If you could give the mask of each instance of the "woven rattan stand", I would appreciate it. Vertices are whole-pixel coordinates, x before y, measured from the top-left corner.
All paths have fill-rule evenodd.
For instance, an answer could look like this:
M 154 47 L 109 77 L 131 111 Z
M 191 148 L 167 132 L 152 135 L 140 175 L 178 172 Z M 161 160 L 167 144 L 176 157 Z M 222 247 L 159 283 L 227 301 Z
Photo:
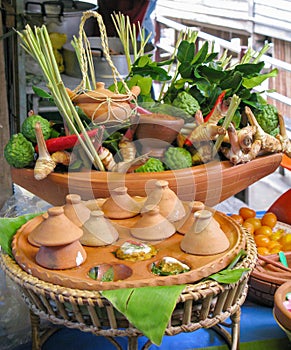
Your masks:
M 32 332 L 32 349 L 40 349 L 45 340 L 53 333 L 51 329 L 40 329 L 40 319 L 46 320 L 53 324 L 92 333 L 98 336 L 103 336 L 110 340 L 118 349 L 123 349 L 114 337 L 120 336 L 128 338 L 128 350 L 136 350 L 138 346 L 138 337 L 143 334 L 131 325 L 99 292 L 66 288 L 43 281 L 24 272 L 18 264 L 6 254 L 0 252 L 0 265 L 10 278 L 20 287 L 25 301 L 30 309 Z M 239 349 L 240 307 L 245 300 L 247 292 L 247 284 L 251 270 L 255 267 L 257 256 L 256 247 L 251 235 L 246 232 L 246 247 L 247 255 L 235 268 L 250 268 L 249 272 L 242 277 L 237 283 L 221 285 L 211 280 L 201 283 L 187 285 L 179 297 L 174 312 L 164 334 L 171 336 L 184 332 L 192 332 L 202 328 L 211 328 L 223 336 L 230 349 Z M 144 350 L 150 348 L 151 342 L 149 341 L 143 346 Z M 230 317 L 230 322 L 224 322 Z M 225 327 L 230 328 L 229 332 Z M 58 328 L 54 327 L 53 331 Z

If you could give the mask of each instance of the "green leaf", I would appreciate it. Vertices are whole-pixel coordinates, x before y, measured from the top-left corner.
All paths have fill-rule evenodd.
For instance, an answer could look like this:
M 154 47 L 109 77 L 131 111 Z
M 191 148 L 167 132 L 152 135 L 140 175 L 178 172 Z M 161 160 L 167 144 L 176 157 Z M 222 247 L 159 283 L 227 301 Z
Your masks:
M 126 316 L 129 321 L 156 345 L 160 345 L 166 328 L 176 304 L 177 299 L 185 287 L 185 285 L 175 285 L 171 286 L 161 286 L 111 290 L 101 291 L 102 295 L 110 301 L 116 309 Z
M 126 82 L 130 90 L 133 86 L 139 86 L 141 89 L 141 95 L 147 95 L 151 93 L 152 83 L 152 78 L 148 76 L 146 77 L 136 74 L 134 75 L 133 75 L 131 79 Z
M 19 228 L 28 221 L 36 216 L 41 215 L 41 213 L 34 213 L 32 214 L 27 214 L 14 218 L 0 218 L 0 245 L 4 251 L 8 254 L 13 258 L 13 256 L 11 248 L 11 244 L 13 237 Z
M 225 71 L 219 70 L 206 66 L 200 66 L 198 70 L 201 76 L 202 76 L 208 79 L 211 83 L 215 83 L 219 82 L 224 79 L 227 75 L 227 72 Z
M 240 87 L 241 86 L 243 77 L 241 72 L 233 72 L 235 73 L 231 75 L 225 79 L 220 83 L 220 88 L 223 90 L 229 89 L 233 89 L 232 93 L 236 93 L 236 92 Z
M 168 75 L 167 71 L 162 68 L 155 65 L 147 65 L 143 67 L 132 67 L 131 74 L 131 76 L 138 74 L 142 76 L 149 76 L 158 81 L 167 81 L 171 79 L 172 78 Z
M 208 278 L 212 279 L 218 282 L 218 283 L 222 283 L 226 284 L 235 283 L 239 281 L 243 274 L 250 270 L 249 268 L 239 268 L 241 269 L 236 269 L 230 270 L 226 269 L 214 274 L 209 276 Z
M 35 94 L 40 97 L 42 98 L 54 100 L 53 99 L 52 97 L 51 94 L 44 90 L 38 87 L 34 86 L 32 86 L 32 88 Z
M 265 63 L 263 61 L 256 64 L 252 63 L 250 63 L 240 64 L 236 66 L 234 70 L 243 73 L 245 77 L 250 77 L 250 76 L 259 74 L 263 68 Z
M 278 73 L 278 69 L 274 68 L 276 69 L 274 69 L 268 73 L 259 75 L 251 78 L 243 78 L 243 80 L 242 84 L 245 88 L 250 89 L 255 88 L 253 87 L 259 86 L 262 82 L 271 77 L 276 77 Z
M 191 62 L 191 65 L 200 64 L 202 64 L 205 60 L 207 56 L 208 52 L 208 43 L 206 40 Z
M 188 63 L 190 62 L 184 62 L 180 64 L 178 68 L 178 72 L 179 72 L 182 78 L 190 78 L 192 74 L 192 68 L 190 64 Z
M 194 58 L 195 50 L 195 44 L 184 40 L 180 43 L 177 53 L 177 58 L 180 63 L 187 62 L 191 63 Z
M 205 63 L 211 62 L 215 59 L 217 58 L 218 54 L 219 53 L 214 52 L 212 52 L 208 54 L 204 62 Z
M 149 56 L 147 55 L 143 55 L 145 56 L 141 56 L 136 62 L 136 65 L 139 67 L 144 67 L 149 64 L 152 63 L 152 62 Z

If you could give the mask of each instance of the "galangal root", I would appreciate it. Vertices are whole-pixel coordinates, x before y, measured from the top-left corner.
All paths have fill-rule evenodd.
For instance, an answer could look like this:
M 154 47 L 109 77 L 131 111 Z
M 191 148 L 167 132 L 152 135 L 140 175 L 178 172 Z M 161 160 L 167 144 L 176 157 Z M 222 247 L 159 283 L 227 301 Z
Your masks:
M 137 126 L 137 122 L 130 127 L 120 140 L 118 145 L 120 153 L 122 157 L 122 161 L 116 162 L 112 153 L 106 148 L 102 146 L 101 140 L 96 140 L 98 143 L 95 142 L 95 146 L 98 150 L 98 154 L 106 170 L 111 172 L 115 172 L 124 173 L 129 172 L 134 167 L 140 166 L 144 164 L 148 159 L 148 154 L 143 155 L 136 157 L 137 150 L 135 144 L 133 140 L 135 130 Z
M 280 133 L 275 137 L 265 132 L 259 124 L 250 108 L 246 106 L 245 111 L 247 117 L 250 125 L 240 130 L 236 130 L 232 124 L 230 126 L 227 131 L 229 138 L 225 138 L 225 142 L 229 142 L 230 147 L 221 147 L 221 152 L 234 164 L 244 163 L 250 161 L 260 154 L 275 153 L 281 152 L 286 154 L 289 157 L 291 157 L 291 143 L 288 137 L 283 117 L 280 113 L 278 113 Z
M 53 171 L 56 166 L 56 164 L 49 153 L 47 149 L 40 122 L 36 122 L 35 127 L 35 132 L 38 148 L 38 157 L 35 164 L 34 171 L 34 178 L 37 180 L 41 180 L 45 178 Z

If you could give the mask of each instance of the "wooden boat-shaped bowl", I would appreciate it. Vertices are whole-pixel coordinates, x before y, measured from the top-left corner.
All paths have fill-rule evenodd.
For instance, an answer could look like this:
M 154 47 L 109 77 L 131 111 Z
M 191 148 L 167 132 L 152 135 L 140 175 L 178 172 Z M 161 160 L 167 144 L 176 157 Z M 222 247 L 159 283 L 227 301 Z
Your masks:
M 234 166 L 228 161 L 214 161 L 206 164 L 183 169 L 151 173 L 135 173 L 123 174 L 112 172 L 101 172 L 97 171 L 79 172 L 59 173 L 55 172 L 49 175 L 46 179 L 40 181 L 34 180 L 33 169 L 11 169 L 12 181 L 20 186 L 53 205 L 63 205 L 67 194 L 71 193 L 78 194 L 85 200 L 109 197 L 112 189 L 122 186 L 127 186 L 129 195 L 141 196 L 145 196 L 157 180 L 167 180 L 171 189 L 175 191 L 181 200 L 188 201 L 195 200 L 204 202 L 208 206 L 213 206 L 236 194 L 266 176 L 274 172 L 280 165 L 282 158 L 282 154 L 278 153 L 256 158 L 250 162 Z

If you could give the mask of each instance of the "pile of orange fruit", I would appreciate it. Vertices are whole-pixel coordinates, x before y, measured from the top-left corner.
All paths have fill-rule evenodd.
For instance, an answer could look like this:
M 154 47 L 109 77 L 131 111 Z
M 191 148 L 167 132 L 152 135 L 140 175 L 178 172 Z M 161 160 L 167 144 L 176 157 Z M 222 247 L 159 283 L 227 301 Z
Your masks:
M 245 228 L 252 234 L 254 235 L 254 239 L 257 246 L 258 254 L 263 255 L 277 254 L 281 251 L 288 252 L 286 251 L 291 251 L 291 232 L 287 232 L 285 228 L 276 228 L 277 218 L 275 214 L 271 212 L 267 212 L 260 218 L 256 217 L 256 211 L 250 208 L 246 207 L 241 207 L 238 214 L 232 214 L 231 217 Z

